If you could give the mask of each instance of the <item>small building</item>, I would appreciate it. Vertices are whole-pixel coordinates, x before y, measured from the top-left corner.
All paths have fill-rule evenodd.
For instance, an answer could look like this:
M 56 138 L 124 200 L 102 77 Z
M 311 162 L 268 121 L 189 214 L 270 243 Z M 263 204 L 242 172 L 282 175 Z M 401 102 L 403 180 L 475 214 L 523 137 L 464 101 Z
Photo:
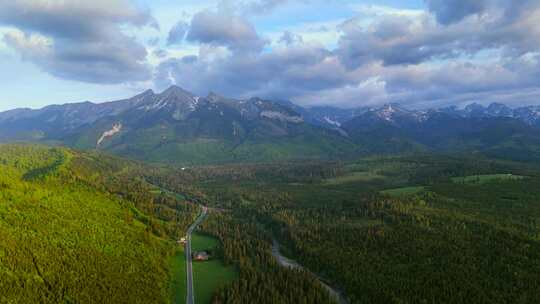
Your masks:
M 177 241 L 177 244 L 181 245 L 185 245 L 187 242 L 186 238 L 184 237 L 181 238 L 181 239 Z
M 202 251 L 198 252 L 193 252 L 192 256 L 195 261 L 205 261 L 209 260 L 209 254 L 205 251 Z

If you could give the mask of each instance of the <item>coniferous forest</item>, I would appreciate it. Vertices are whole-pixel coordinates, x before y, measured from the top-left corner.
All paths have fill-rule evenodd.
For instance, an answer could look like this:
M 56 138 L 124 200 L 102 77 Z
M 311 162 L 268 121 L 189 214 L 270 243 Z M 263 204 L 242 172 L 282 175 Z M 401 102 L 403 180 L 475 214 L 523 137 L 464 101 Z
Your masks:
M 331 161 L 215 166 L 184 168 L 146 164 L 97 153 L 33 145 L 1 145 L 0 150 L 0 303 L 174 303 L 170 261 L 179 253 L 177 243 L 200 212 L 200 206 L 208 206 L 209 214 L 198 229 L 200 233 L 216 239 L 218 246 L 212 250 L 213 258 L 235 272 L 235 277 L 208 291 L 214 303 L 423 303 L 535 303 L 540 297 L 540 169 L 533 164 L 466 156 L 423 155 L 369 158 L 340 162 Z M 275 255 L 277 243 L 282 254 L 301 266 L 291 267 L 283 266 Z

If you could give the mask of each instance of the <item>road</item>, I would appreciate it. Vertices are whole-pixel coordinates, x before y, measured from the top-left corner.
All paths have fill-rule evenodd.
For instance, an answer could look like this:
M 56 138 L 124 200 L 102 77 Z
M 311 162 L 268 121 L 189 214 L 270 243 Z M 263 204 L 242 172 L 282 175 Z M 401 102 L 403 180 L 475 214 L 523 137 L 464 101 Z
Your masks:
M 192 233 L 197 227 L 204 219 L 207 214 L 208 208 L 203 206 L 201 213 L 194 223 L 190 226 L 187 232 L 185 250 L 186 258 L 186 262 L 187 268 L 186 266 L 187 280 L 187 293 L 186 304 L 195 304 L 194 288 L 193 283 L 192 258 L 191 241 L 191 237 Z
M 331 286 L 322 278 L 318 275 L 312 272 L 301 265 L 297 262 L 282 255 L 280 251 L 280 246 L 276 239 L 273 240 L 272 253 L 273 255 L 281 266 L 288 268 L 295 269 L 300 269 L 305 271 L 313 275 L 319 282 L 339 304 L 349 304 L 343 293 L 337 289 Z

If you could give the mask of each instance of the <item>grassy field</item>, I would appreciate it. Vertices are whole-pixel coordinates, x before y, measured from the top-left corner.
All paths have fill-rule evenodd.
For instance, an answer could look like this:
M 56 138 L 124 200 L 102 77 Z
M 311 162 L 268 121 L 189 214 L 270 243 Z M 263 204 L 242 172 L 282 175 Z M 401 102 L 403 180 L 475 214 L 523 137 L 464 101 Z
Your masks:
M 186 299 L 186 268 L 185 255 L 183 249 L 179 249 L 174 257 L 172 257 L 170 263 L 171 285 L 171 302 L 174 304 L 184 304 Z
M 195 251 L 212 250 L 218 246 L 219 245 L 219 241 L 215 238 L 198 233 L 193 233 L 192 236 L 192 250 Z
M 231 282 L 237 277 L 237 273 L 233 267 L 224 265 L 224 263 L 220 260 L 211 260 L 206 262 L 194 262 L 193 266 L 195 295 L 196 303 L 201 304 L 207 304 L 211 303 L 213 293 L 222 286 Z
M 519 180 L 525 178 L 522 176 L 510 174 L 491 174 L 487 175 L 474 175 L 462 177 L 456 177 L 452 178 L 453 183 L 470 184 L 481 184 L 492 181 L 499 180 Z
M 207 304 L 211 303 L 214 292 L 222 286 L 231 282 L 237 277 L 237 273 L 233 267 L 225 265 L 221 259 L 214 259 L 204 262 L 194 262 L 193 265 L 194 286 L 196 303 L 203 304 Z M 192 251 L 198 251 L 207 250 L 211 251 L 219 245 L 219 241 L 216 239 L 202 234 L 194 233 L 192 236 Z
M 381 194 L 383 194 L 395 197 L 416 194 L 421 192 L 425 190 L 426 189 L 422 186 L 415 186 L 411 187 L 406 187 L 391 189 L 381 191 Z

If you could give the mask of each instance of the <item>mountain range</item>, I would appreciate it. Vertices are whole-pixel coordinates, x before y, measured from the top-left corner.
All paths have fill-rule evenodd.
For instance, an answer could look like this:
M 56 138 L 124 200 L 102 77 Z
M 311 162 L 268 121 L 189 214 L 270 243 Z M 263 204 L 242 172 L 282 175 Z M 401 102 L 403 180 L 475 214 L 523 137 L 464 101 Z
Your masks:
M 478 152 L 511 159 L 540 159 L 540 106 L 528 106 L 514 109 L 502 104 L 494 103 L 486 107 L 478 104 L 471 104 L 462 109 L 455 107 L 421 110 L 410 110 L 393 103 L 379 107 L 346 109 L 331 107 L 302 107 L 289 101 L 271 101 L 258 98 L 242 99 L 231 99 L 212 93 L 205 97 L 197 96 L 177 86 L 173 86 L 156 95 L 151 89 L 129 99 L 96 104 L 89 102 L 50 106 L 40 109 L 17 109 L 0 113 L 0 142 L 27 141 L 67 145 L 81 149 L 98 149 L 141 160 L 187 164 L 205 164 L 250 161 L 269 161 L 303 159 L 331 159 L 378 153 L 394 153 L 430 151 L 449 152 Z

